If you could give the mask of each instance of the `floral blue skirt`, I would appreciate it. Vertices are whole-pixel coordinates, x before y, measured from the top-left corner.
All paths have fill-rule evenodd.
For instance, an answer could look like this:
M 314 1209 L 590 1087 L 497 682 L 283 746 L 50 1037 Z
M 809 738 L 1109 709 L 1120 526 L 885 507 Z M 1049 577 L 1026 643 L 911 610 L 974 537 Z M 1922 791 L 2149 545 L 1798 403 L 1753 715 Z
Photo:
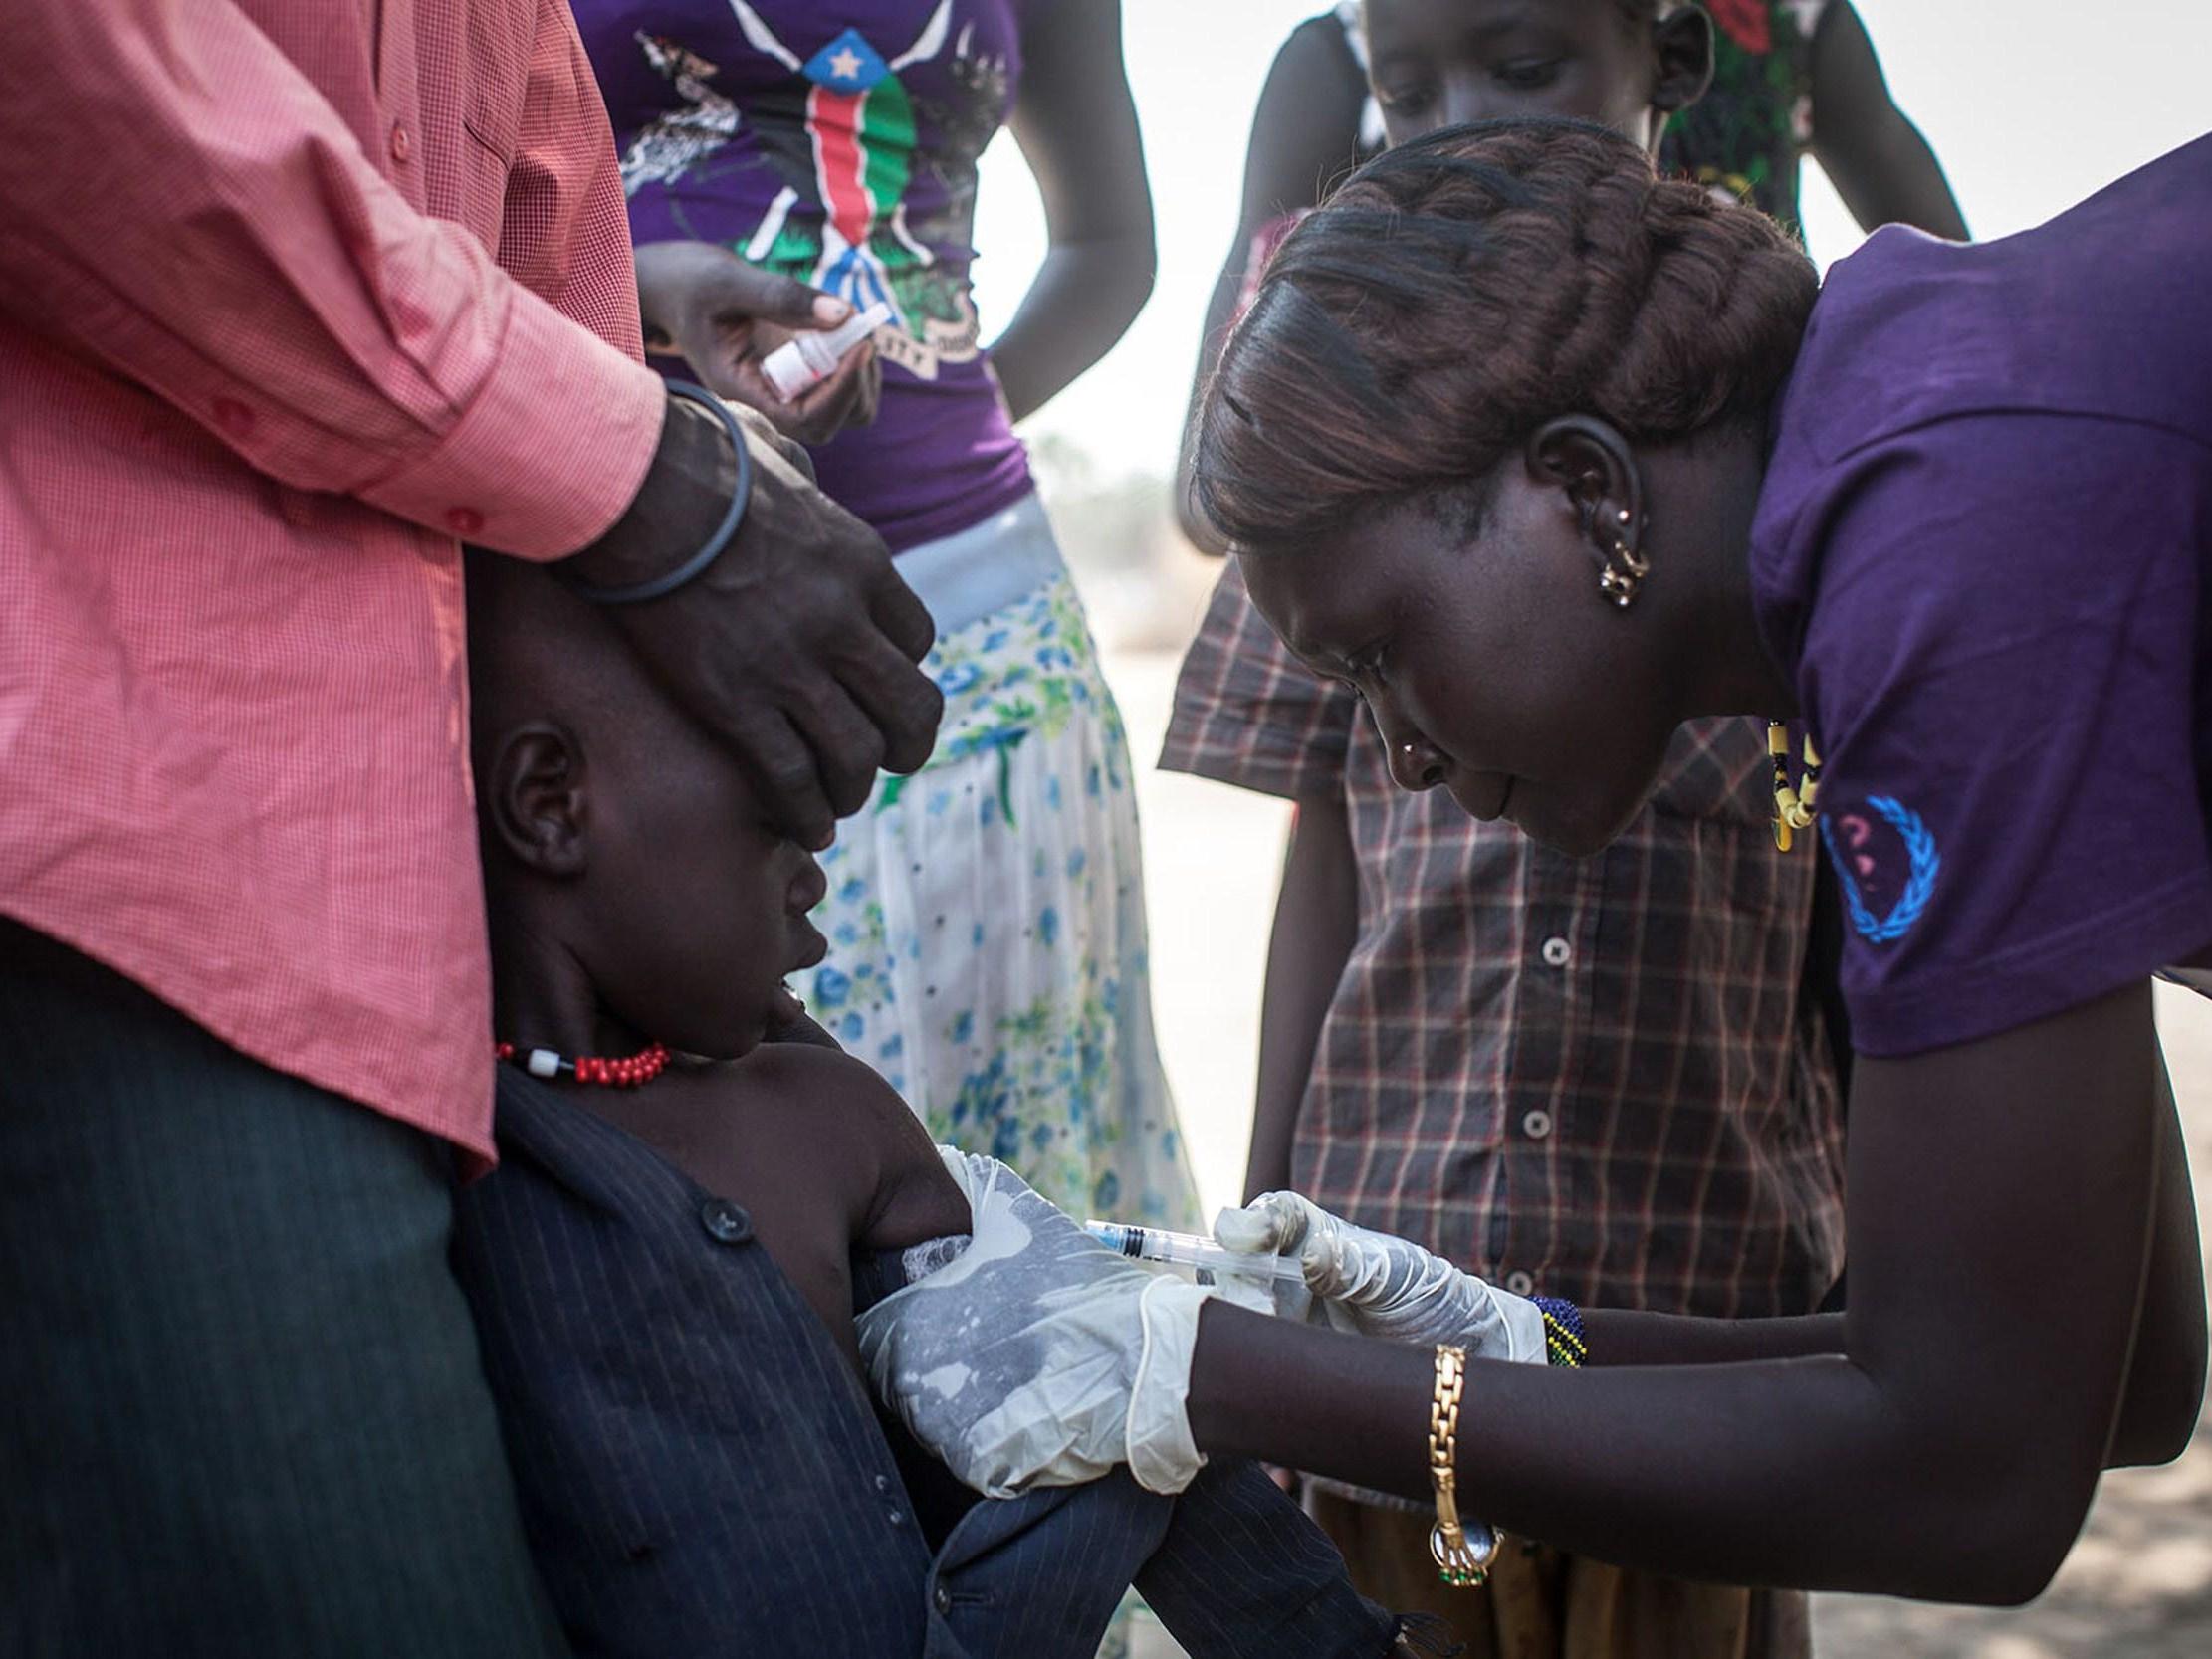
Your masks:
M 1153 1033 L 1141 852 L 1126 736 L 1042 507 L 1031 497 L 967 531 L 903 554 L 898 565 L 939 621 L 939 645 L 924 665 L 946 697 L 945 720 L 930 763 L 914 777 L 887 777 L 823 859 L 830 892 L 814 918 L 831 944 L 824 963 L 794 984 L 819 1022 L 902 1093 L 937 1141 L 1001 1158 L 1067 1213 L 1187 1228 L 1199 1222 L 1196 1190 Z

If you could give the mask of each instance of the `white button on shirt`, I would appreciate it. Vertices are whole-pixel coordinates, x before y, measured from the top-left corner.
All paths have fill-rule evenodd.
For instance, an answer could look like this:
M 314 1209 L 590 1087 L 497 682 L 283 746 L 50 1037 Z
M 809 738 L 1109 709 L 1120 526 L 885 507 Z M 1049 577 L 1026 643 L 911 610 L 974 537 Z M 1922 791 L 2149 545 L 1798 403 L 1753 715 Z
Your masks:
M 1553 1120 L 1550 1113 L 1542 1109 L 1532 1109 L 1524 1115 L 1521 1124 L 1524 1134 L 1533 1141 L 1547 1138 L 1553 1131 Z
M 1564 937 L 1555 936 L 1545 940 L 1541 947 L 1541 957 L 1546 964 L 1556 968 L 1566 967 L 1572 959 L 1573 951 L 1571 943 Z

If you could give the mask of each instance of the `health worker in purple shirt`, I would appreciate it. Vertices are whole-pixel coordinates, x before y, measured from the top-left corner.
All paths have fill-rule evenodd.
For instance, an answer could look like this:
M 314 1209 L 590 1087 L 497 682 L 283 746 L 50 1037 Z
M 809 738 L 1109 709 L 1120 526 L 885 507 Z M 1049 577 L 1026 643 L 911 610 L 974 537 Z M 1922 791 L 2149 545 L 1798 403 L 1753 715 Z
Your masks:
M 1472 1573 L 1492 1526 L 1603 1559 L 1685 1576 L 2004 1603 L 2038 1594 L 2071 1548 L 2104 1467 L 2170 1460 L 2189 1442 L 2203 1397 L 2207 1312 L 2188 1173 L 2152 1017 L 2151 977 L 2205 959 L 2212 942 L 2212 703 L 2205 642 L 2212 541 L 2212 138 L 2165 156 L 2036 231 L 1976 247 L 1886 228 L 1819 285 L 1803 253 L 1764 216 L 1656 175 L 1635 145 L 1583 123 L 1513 121 L 1447 129 L 1375 159 L 1287 239 L 1225 351 L 1197 434 L 1200 505 L 1238 548 L 1255 602 L 1306 663 L 1361 690 L 1409 788 L 1446 787 L 1466 810 L 1576 854 L 1603 848 L 1637 809 L 1679 722 L 1734 713 L 1775 722 L 1779 858 L 1830 858 L 1853 924 L 1843 974 L 1857 1046 L 1848 1154 L 1849 1312 L 1738 1322 L 1536 1306 L 1279 1193 L 1218 1221 L 1223 1242 L 1296 1255 L 1334 1331 L 1225 1305 L 1170 1303 L 1133 1265 L 1079 1249 L 1035 1215 L 1027 1243 L 948 1284 L 923 1281 L 877 1312 L 863 1348 L 907 1415 L 953 1461 L 1049 1482 L 1071 1447 L 1247 1453 L 1438 1504 L 1435 1550 L 1447 1572 Z M 1075 1375 L 1088 1381 L 1090 1412 L 1035 1421 Z M 1126 1414 L 1094 1409 L 1105 1372 L 1126 1379 Z

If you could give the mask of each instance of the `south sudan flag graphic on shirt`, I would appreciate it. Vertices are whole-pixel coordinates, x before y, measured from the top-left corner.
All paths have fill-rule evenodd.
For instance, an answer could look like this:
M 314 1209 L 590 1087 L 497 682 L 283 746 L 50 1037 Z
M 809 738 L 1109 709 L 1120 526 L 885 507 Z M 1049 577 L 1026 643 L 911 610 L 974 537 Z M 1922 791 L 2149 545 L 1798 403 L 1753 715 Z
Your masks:
M 800 195 L 788 186 L 779 194 L 743 252 L 758 264 L 803 275 L 814 285 L 861 308 L 880 302 L 891 307 L 903 330 L 916 330 L 911 284 L 899 280 L 930 268 L 935 255 L 908 231 L 902 200 L 910 180 L 916 137 L 915 113 L 898 72 L 941 54 L 947 43 L 954 0 L 941 0 L 914 41 L 889 59 L 859 31 L 849 28 L 802 63 L 744 0 L 730 0 L 749 43 L 807 80 L 806 123 L 822 215 L 817 223 L 790 214 Z

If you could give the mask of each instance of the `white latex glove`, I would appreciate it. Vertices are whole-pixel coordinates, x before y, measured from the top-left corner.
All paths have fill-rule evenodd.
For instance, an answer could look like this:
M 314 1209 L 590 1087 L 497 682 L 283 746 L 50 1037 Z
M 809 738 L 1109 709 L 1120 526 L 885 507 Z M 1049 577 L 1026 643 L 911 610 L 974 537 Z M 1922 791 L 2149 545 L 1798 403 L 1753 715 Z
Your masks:
M 1292 1192 L 1269 1192 L 1240 1209 L 1223 1209 L 1216 1221 L 1216 1236 L 1222 1245 L 1239 1252 L 1297 1256 L 1302 1266 L 1305 1285 L 1291 1283 L 1277 1290 L 1277 1313 L 1371 1336 L 1425 1345 L 1448 1344 L 1465 1348 L 1470 1357 L 1542 1363 L 1547 1358 L 1542 1313 L 1531 1300 L 1498 1289 L 1405 1239 L 1355 1226 Z
M 1182 1491 L 1205 1461 L 1192 1439 L 1186 1407 L 1199 1311 L 1211 1290 L 1145 1269 L 1104 1248 L 998 1161 L 940 1146 L 940 1155 L 970 1197 L 974 1240 L 959 1258 L 871 1307 L 856 1322 L 860 1351 L 876 1394 L 962 1481 L 992 1497 L 1090 1481 L 1125 1461 L 1140 1485 L 1163 1494 Z

